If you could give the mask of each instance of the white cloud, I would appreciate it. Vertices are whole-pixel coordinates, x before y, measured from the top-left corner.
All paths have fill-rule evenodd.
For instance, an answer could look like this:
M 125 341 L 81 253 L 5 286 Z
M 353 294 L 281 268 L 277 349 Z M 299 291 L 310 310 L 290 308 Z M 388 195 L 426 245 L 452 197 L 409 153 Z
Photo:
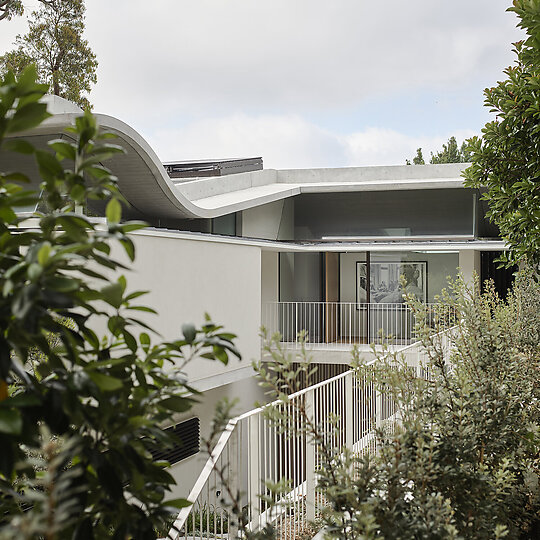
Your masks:
M 13 48 L 13 44 L 18 34 L 24 34 L 27 29 L 27 24 L 25 18 L 16 18 L 9 21 L 6 20 L 0 21 L 0 55 Z
M 433 137 L 415 137 L 392 130 L 372 127 L 346 135 L 337 134 L 308 122 L 297 116 L 248 116 L 244 114 L 196 121 L 180 129 L 163 129 L 151 133 L 148 140 L 163 161 L 215 158 L 263 157 L 265 168 L 306 168 L 403 164 L 407 158 L 412 159 L 416 154 L 416 149 L 422 147 L 427 161 L 431 151 L 438 151 L 452 134 L 460 141 L 474 134 L 471 130 L 444 134 Z
M 262 155 L 268 167 L 313 167 L 402 163 L 421 146 L 426 157 L 460 128 L 468 134 L 481 123 L 467 115 L 473 107 L 481 109 L 480 90 L 500 78 L 502 69 L 513 61 L 510 44 L 518 38 L 513 15 L 505 13 L 509 0 L 454 0 L 450 2 L 427 0 L 387 0 L 383 2 L 360 0 L 161 0 L 150 3 L 145 0 L 87 0 L 87 37 L 99 60 L 98 83 L 91 96 L 96 110 L 118 117 L 140 131 L 152 143 L 163 160 L 232 156 Z M 24 29 L 24 20 L 0 22 L 0 51 L 8 49 L 16 33 Z M 404 95 L 420 113 L 405 115 Z M 37 0 L 27 0 L 31 8 Z
M 459 144 L 466 139 L 476 134 L 471 130 L 461 130 L 451 133 L 446 133 L 432 137 L 420 137 L 412 136 L 389 129 L 371 127 L 344 137 L 343 142 L 347 150 L 348 164 L 352 166 L 384 165 L 405 164 L 406 158 L 411 160 L 416 154 L 417 148 L 422 148 L 423 155 L 426 162 L 430 159 L 431 152 L 435 153 L 442 149 L 443 144 L 447 142 L 450 136 L 455 136 Z
M 512 59 L 509 43 L 517 37 L 512 16 L 504 13 L 507 0 L 455 0 L 451 3 L 421 0 L 374 2 L 363 0 L 162 0 L 151 5 L 142 0 L 92 0 L 88 5 L 88 36 L 100 59 L 100 82 L 93 95 L 99 108 L 117 110 L 126 115 L 138 107 L 141 115 L 151 118 L 151 109 L 176 114 L 219 114 L 236 110 L 260 110 L 298 113 L 313 107 L 332 110 L 357 104 L 367 97 L 382 93 L 393 94 L 428 87 L 455 89 L 467 81 L 494 80 Z
M 265 168 L 282 168 L 319 167 L 330 166 L 334 163 L 342 163 L 346 160 L 345 149 L 338 137 L 296 116 L 248 116 L 244 114 L 237 114 L 231 116 L 205 119 L 185 126 L 181 129 L 169 129 L 157 130 L 148 136 L 148 140 L 163 161 L 215 158 L 248 157 L 263 156 Z
M 301 114 L 311 110 L 342 111 L 358 105 L 366 98 L 384 95 L 394 96 L 426 88 L 452 91 L 476 80 L 481 87 L 500 76 L 501 70 L 512 61 L 510 42 L 517 39 L 514 17 L 504 12 L 509 0 L 454 0 L 448 3 L 429 0 L 388 0 L 381 2 L 362 0 L 175 0 L 160 0 L 150 4 L 145 0 L 88 0 L 87 5 L 87 36 L 99 60 L 99 81 L 92 96 L 96 109 L 130 120 L 157 124 L 163 116 L 200 116 L 243 112 Z M 13 38 L 24 26 L 20 20 L 0 23 L 0 51 L 9 48 Z M 36 0 L 27 0 L 30 8 L 37 6 Z

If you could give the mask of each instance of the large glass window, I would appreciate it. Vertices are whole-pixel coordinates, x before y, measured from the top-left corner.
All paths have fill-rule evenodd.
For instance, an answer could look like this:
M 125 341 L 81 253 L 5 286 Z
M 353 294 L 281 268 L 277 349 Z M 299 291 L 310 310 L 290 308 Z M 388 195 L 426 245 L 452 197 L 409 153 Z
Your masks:
M 461 189 L 434 189 L 432 190 L 410 190 L 379 192 L 333 193 L 327 194 L 305 194 L 295 198 L 295 240 L 312 240 L 330 237 L 383 236 L 473 235 L 475 226 L 474 195 L 473 190 Z
M 423 301 L 434 302 L 436 297 L 447 286 L 448 276 L 456 278 L 459 261 L 459 255 L 457 251 L 408 251 L 404 252 L 371 252 L 368 258 L 365 253 L 341 253 L 340 258 L 340 301 L 346 302 L 397 303 L 402 302 L 403 289 L 400 285 L 400 276 L 404 275 L 407 291 Z
M 230 236 L 236 236 L 236 213 L 232 213 L 212 219 L 212 233 L 214 234 Z

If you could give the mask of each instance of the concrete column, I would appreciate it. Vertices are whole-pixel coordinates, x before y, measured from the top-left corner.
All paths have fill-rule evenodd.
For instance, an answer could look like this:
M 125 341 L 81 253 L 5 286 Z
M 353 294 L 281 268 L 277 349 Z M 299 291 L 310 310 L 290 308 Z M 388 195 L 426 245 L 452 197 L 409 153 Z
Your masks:
M 262 325 L 267 331 L 270 337 L 277 332 L 282 333 L 283 329 L 281 328 L 279 307 L 276 303 L 279 299 L 279 253 L 262 250 L 261 253 L 261 321 Z
M 276 302 L 279 298 L 279 259 L 278 254 L 279 253 L 261 250 L 261 299 L 263 303 L 268 302 Z
M 459 250 L 459 267 L 463 276 L 464 280 L 467 284 L 472 285 L 473 281 L 473 277 L 475 273 L 480 277 L 481 268 L 481 264 L 480 251 L 474 250 Z
M 339 253 L 327 252 L 324 257 L 325 278 L 324 291 L 325 311 L 324 315 L 325 319 L 325 326 L 326 342 L 331 343 L 338 340 L 339 336 L 339 308 L 337 304 L 339 301 Z
M 258 238 L 272 240 L 277 240 L 280 232 L 284 202 L 283 200 L 273 202 L 247 209 L 242 212 L 242 229 L 241 234 L 245 237 Z

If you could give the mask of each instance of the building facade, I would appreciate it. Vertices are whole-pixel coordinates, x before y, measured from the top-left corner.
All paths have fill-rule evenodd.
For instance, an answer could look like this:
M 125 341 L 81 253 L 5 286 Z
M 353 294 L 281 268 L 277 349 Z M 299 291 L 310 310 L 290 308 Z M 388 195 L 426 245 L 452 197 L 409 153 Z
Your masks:
M 200 419 L 201 436 L 207 433 L 214 406 L 222 397 L 239 398 L 238 411 L 246 411 L 265 398 L 256 382 L 250 361 L 261 359 L 260 327 L 264 325 L 281 334 L 283 342 L 293 350 L 298 346 L 297 333 L 304 329 L 314 361 L 331 373 L 347 364 L 353 344 L 368 353 L 368 344 L 391 334 L 393 342 L 402 344 L 412 340 L 413 322 L 402 297 L 406 291 L 424 303 L 435 303 L 450 277 L 456 277 L 459 269 L 470 282 L 475 272 L 484 279 L 494 277 L 502 295 L 510 283 L 509 273 L 497 270 L 493 260 L 505 247 L 496 229 L 485 217 L 487 210 L 480 191 L 464 187 L 461 173 L 467 164 L 288 170 L 263 169 L 261 159 L 162 163 L 145 140 L 129 126 L 112 116 L 96 115 L 103 129 L 116 134 L 126 153 L 106 163 L 118 179 L 120 190 L 129 203 L 124 212 L 126 218 L 144 219 L 150 227 L 133 235 L 137 256 L 127 281 L 133 290 L 150 290 L 145 302 L 157 310 L 160 316 L 147 319 L 165 339 L 179 337 L 182 322 L 202 323 L 205 313 L 237 335 L 243 361 L 232 360 L 228 366 L 201 360 L 186 366 L 190 383 L 204 393 L 203 402 L 179 422 L 194 416 Z M 81 111 L 59 98 L 50 99 L 51 117 L 30 135 L 36 147 L 46 148 L 49 139 L 71 136 L 63 131 Z M 177 493 L 184 495 L 197 476 L 201 459 L 195 454 L 173 465 L 173 472 L 183 479 Z M 20 155 L 3 152 L 0 158 L 11 170 L 21 170 L 38 183 L 37 167 Z M 100 205 L 89 208 L 95 215 L 104 215 Z

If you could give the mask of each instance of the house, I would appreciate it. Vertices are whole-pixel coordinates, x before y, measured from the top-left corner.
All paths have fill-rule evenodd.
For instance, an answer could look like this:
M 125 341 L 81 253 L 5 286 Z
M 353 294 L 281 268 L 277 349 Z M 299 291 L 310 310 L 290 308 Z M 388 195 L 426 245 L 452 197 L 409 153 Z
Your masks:
M 347 365 L 353 343 L 365 348 L 382 331 L 402 344 L 412 339 L 412 317 L 402 301 L 401 274 L 405 277 L 405 289 L 423 302 L 431 303 L 446 285 L 447 276 L 456 276 L 458 267 L 469 281 L 475 271 L 484 279 L 492 276 L 502 294 L 509 285 L 510 273 L 497 270 L 493 260 L 506 246 L 485 216 L 486 207 L 478 191 L 464 187 L 461 174 L 465 164 L 288 170 L 263 169 L 262 158 L 163 163 L 140 134 L 118 119 L 104 115 L 96 115 L 103 129 L 116 134 L 126 152 L 107 163 L 119 180 L 119 189 L 130 204 L 125 210 L 125 217 L 146 220 L 150 227 L 132 234 L 138 254 L 128 281 L 131 288 L 151 291 L 145 301 L 159 312 L 159 319 L 149 319 L 165 339 L 179 336 L 181 324 L 187 321 L 202 322 L 205 311 L 229 330 L 238 334 L 238 345 L 244 359 L 225 366 L 200 360 L 186 367 L 191 385 L 204 392 L 204 401 L 189 414 L 200 419 L 201 434 L 206 434 L 215 402 L 224 397 L 239 398 L 238 411 L 245 411 L 264 398 L 253 376 L 251 361 L 260 358 L 260 327 L 264 324 L 281 333 L 286 346 L 296 348 L 298 331 L 306 330 L 314 361 L 321 365 L 321 373 L 332 373 Z M 49 101 L 53 116 L 31 133 L 34 145 L 45 148 L 49 139 L 71 136 L 63 132 L 81 110 L 55 96 Z M 177 493 L 185 495 L 186 487 L 198 475 L 197 456 L 184 456 L 172 470 L 184 480 Z M 38 179 L 37 168 L 19 155 L 2 152 L 2 163 Z M 189 424 L 189 436 L 196 439 L 199 423 Z M 104 210 L 96 205 L 90 209 L 98 215 Z

